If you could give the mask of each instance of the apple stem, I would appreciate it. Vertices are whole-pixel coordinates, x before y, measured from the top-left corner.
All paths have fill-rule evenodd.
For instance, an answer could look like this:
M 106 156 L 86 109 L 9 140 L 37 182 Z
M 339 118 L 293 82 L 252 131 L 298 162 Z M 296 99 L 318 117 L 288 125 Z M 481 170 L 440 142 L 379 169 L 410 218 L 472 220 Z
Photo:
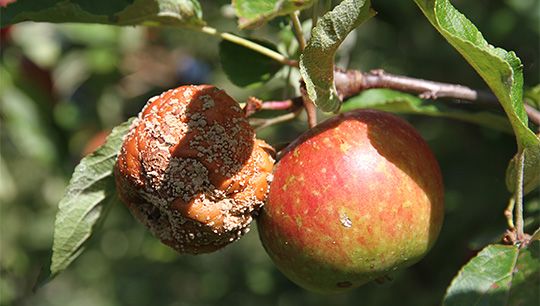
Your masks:
M 305 82 L 301 82 L 300 90 L 305 109 L 307 114 L 309 127 L 312 128 L 316 126 L 317 124 L 317 109 L 315 105 L 311 99 L 309 98 L 309 94 L 308 94 Z

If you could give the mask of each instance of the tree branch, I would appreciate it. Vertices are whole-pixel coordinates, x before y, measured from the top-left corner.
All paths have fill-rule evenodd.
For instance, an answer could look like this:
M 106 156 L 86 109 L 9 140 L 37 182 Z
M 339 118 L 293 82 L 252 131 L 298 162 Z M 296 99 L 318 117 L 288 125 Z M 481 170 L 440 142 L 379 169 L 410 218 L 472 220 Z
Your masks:
M 494 108 L 502 110 L 502 106 L 496 96 L 491 93 L 472 89 L 466 86 L 460 85 L 437 82 L 414 78 L 389 74 L 380 69 L 373 70 L 368 73 L 358 70 L 343 70 L 335 68 L 334 79 L 340 98 L 343 99 L 356 95 L 366 90 L 378 88 L 385 88 L 418 94 L 420 98 L 425 99 L 450 98 L 468 101 L 485 105 Z M 300 89 L 303 96 L 281 101 L 272 101 L 264 102 L 254 111 L 248 113 L 248 116 L 253 113 L 262 109 L 284 109 L 290 112 L 294 112 L 303 104 L 308 114 L 309 127 L 313 127 L 316 123 L 316 109 L 313 103 L 309 98 L 305 87 L 305 83 L 301 82 Z M 529 119 L 535 125 L 540 126 L 540 111 L 529 105 L 524 102 L 524 106 Z
M 426 99 L 451 98 L 470 101 L 498 108 L 502 107 L 494 94 L 469 88 L 465 86 L 453 84 L 443 83 L 414 78 L 389 74 L 380 69 L 373 70 L 368 73 L 357 70 L 345 70 L 335 69 L 335 79 L 336 87 L 343 98 L 358 94 L 365 90 L 377 88 L 386 88 L 418 94 L 420 98 Z M 524 104 L 525 109 L 530 121 L 540 126 L 540 112 L 528 104 Z

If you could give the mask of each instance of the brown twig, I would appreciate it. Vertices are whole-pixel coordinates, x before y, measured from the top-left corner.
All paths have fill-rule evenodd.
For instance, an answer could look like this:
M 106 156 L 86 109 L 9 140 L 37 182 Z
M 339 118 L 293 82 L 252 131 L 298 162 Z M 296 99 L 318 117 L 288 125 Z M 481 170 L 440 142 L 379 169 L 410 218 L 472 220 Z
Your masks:
M 469 88 L 465 86 L 431 81 L 408 77 L 395 75 L 387 73 L 380 69 L 373 70 L 368 73 L 357 70 L 345 70 L 335 69 L 335 76 L 336 87 L 343 98 L 358 94 L 365 90 L 377 88 L 386 88 L 418 94 L 420 98 L 426 99 L 451 98 L 480 103 L 490 106 L 500 108 L 501 106 L 497 98 L 494 94 Z M 540 126 L 540 111 L 525 103 L 524 106 L 530 121 Z

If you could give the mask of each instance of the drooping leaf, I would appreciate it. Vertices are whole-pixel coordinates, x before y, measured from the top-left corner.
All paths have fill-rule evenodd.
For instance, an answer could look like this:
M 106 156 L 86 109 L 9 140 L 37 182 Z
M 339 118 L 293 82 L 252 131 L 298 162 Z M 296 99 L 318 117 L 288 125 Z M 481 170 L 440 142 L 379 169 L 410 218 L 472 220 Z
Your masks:
M 286 15 L 298 10 L 308 9 L 317 0 L 233 0 L 233 4 L 236 14 L 239 18 L 238 22 L 240 28 L 253 28 L 261 25 L 276 17 Z
M 533 241 L 529 246 L 521 249 L 517 246 L 493 245 L 488 246 L 462 268 L 447 290 L 443 305 L 537 305 L 539 296 L 540 281 L 539 241 Z
M 375 15 L 375 11 L 371 8 L 371 4 L 369 0 L 345 0 L 338 5 L 331 11 L 325 14 L 312 31 L 312 36 L 308 42 L 303 54 L 300 56 L 300 72 L 306 84 L 308 93 L 310 98 L 318 108 L 326 112 L 337 111 L 341 105 L 341 97 L 339 97 L 334 82 L 334 57 L 339 47 L 349 33 L 357 27 L 363 22 Z
M 115 183 L 113 170 L 117 154 L 123 142 L 123 137 L 129 130 L 131 119 L 129 121 L 115 128 L 107 138 L 105 143 L 88 156 L 84 157 L 76 167 L 66 190 L 60 201 L 55 223 L 52 259 L 49 280 L 53 278 L 68 267 L 83 251 L 88 240 L 95 232 L 97 226 L 105 219 L 107 210 L 117 198 L 118 194 Z
M 494 47 L 487 42 L 474 24 L 452 6 L 448 0 L 414 0 L 431 23 L 452 46 L 461 54 L 485 81 L 500 101 L 509 119 L 517 139 L 519 150 L 525 150 L 525 183 L 528 190 L 536 188 L 540 182 L 537 174 L 540 167 L 540 139 L 528 126 L 528 118 L 523 105 L 523 79 L 521 62 L 514 52 Z M 512 161 L 508 167 L 507 178 L 507 184 L 511 192 L 515 191 L 515 181 L 517 169 Z
M 60 23 L 66 22 L 83 23 L 93 23 L 123 26 L 128 25 L 153 25 L 172 26 L 188 28 L 198 28 L 206 25 L 202 18 L 202 11 L 198 0 L 112 0 L 108 1 L 102 0 L 98 1 L 86 0 L 19 0 L 0 10 L 0 23 L 1 27 L 25 21 Z
M 282 65 L 276 61 L 260 53 L 253 50 L 231 42 L 224 40 L 220 44 L 220 61 L 223 69 L 232 83 L 240 87 L 255 88 L 261 86 L 272 78 Z M 255 41 L 259 44 L 273 50 L 277 49 L 273 44 L 261 41 Z
M 468 111 L 447 106 L 438 101 L 425 100 L 411 94 L 401 92 L 388 89 L 372 89 L 363 92 L 347 100 L 343 105 L 339 112 L 345 112 L 349 110 L 361 108 L 371 108 L 383 110 L 396 113 L 415 114 L 451 118 L 489 127 L 503 132 L 512 133 L 512 128 L 507 118 L 502 115 L 497 114 L 487 111 Z

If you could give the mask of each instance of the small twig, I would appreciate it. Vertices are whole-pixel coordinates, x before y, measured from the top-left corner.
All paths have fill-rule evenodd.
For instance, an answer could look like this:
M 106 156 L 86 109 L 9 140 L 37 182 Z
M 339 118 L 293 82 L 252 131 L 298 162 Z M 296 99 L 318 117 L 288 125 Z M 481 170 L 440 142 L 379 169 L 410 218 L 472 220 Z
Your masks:
M 268 101 L 264 102 L 261 100 L 254 97 L 250 96 L 246 102 L 241 104 L 243 107 L 243 111 L 246 115 L 248 117 L 261 110 L 285 110 L 286 114 L 272 118 L 267 119 L 265 118 L 249 118 L 250 122 L 258 126 L 255 130 L 257 132 L 269 126 L 291 120 L 299 116 L 303 109 L 303 102 L 301 97 L 279 101 Z
M 298 105 L 298 101 L 299 101 L 301 106 L 302 102 L 301 99 L 298 97 L 294 99 L 289 99 L 281 101 L 265 101 L 263 104 L 261 109 L 270 110 L 284 110 L 292 108 L 296 105 Z
M 509 204 L 507 208 L 504 212 L 504 215 L 507 220 L 508 225 L 510 230 L 512 231 L 515 230 L 515 227 L 513 219 L 513 213 L 515 205 L 515 198 L 512 196 L 510 199 L 510 200 Z

